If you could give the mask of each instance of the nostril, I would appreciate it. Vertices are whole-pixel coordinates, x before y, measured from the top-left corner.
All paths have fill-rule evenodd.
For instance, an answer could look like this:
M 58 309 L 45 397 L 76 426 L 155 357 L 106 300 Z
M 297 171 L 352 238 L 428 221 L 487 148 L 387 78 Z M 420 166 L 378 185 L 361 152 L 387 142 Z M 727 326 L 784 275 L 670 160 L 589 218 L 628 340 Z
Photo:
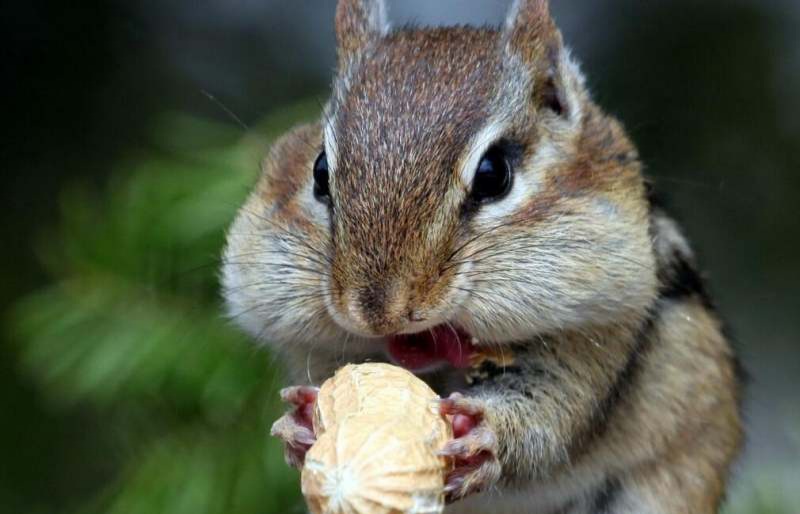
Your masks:
M 386 292 L 384 288 L 378 285 L 374 284 L 360 290 L 357 296 L 363 310 L 364 310 L 368 317 L 379 317 L 383 315 L 385 309 L 386 297 Z
M 366 329 L 378 334 L 393 333 L 401 330 L 410 322 L 424 321 L 424 317 L 408 306 L 408 295 L 402 283 L 396 281 L 374 281 L 350 290 L 348 305 L 350 319 Z

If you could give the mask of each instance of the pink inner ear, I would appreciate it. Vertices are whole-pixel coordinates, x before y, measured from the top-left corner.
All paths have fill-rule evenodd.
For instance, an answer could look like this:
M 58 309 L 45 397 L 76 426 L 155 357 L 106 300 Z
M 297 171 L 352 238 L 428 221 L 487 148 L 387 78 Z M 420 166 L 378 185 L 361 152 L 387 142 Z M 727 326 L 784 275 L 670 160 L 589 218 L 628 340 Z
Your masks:
M 439 326 L 423 333 L 408 335 L 400 335 L 390 338 L 388 346 L 389 355 L 396 363 L 412 371 L 417 371 L 432 367 L 445 362 L 458 369 L 464 369 L 470 367 L 471 358 L 475 352 L 470 336 L 458 330 L 448 326 Z

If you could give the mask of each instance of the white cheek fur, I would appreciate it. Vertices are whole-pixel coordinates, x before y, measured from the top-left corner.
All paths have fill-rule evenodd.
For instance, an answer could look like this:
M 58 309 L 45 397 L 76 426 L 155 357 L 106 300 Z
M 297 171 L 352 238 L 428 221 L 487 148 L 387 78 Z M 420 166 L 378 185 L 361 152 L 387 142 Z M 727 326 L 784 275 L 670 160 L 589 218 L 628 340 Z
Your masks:
M 335 344 L 343 335 L 332 327 L 332 322 L 325 316 L 328 285 L 323 270 L 313 272 L 320 264 L 315 252 L 324 252 L 324 244 L 309 241 L 307 246 L 297 242 L 295 230 L 283 223 L 270 208 L 263 216 L 252 214 L 264 207 L 254 194 L 245 208 L 241 210 L 229 233 L 221 277 L 229 315 L 244 329 L 258 339 L 268 344 L 279 346 L 297 343 Z M 329 213 L 327 207 L 315 198 L 313 192 L 313 178 L 309 164 L 309 173 L 296 197 L 304 218 L 317 226 L 320 233 L 327 231 Z

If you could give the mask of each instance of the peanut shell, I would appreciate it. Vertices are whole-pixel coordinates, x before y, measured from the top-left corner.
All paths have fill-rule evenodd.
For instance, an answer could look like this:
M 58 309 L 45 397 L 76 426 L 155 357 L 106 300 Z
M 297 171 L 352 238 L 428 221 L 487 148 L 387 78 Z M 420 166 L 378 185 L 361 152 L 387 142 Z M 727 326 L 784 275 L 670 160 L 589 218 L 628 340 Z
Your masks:
M 440 514 L 444 508 L 444 481 L 450 462 L 436 454 L 452 436 L 451 425 L 439 412 L 436 402 L 438 396 L 422 381 L 406 370 L 385 364 L 346 365 L 320 389 L 315 410 L 314 425 L 317 441 L 307 454 L 302 476 L 302 490 L 312 514 Z

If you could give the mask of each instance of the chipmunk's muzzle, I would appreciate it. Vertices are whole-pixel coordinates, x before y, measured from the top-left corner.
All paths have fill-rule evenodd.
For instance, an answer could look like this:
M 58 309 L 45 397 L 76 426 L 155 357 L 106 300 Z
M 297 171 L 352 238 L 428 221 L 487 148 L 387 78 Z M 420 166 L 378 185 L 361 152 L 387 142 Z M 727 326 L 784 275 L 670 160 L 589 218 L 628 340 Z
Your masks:
M 333 316 L 342 327 L 359 335 L 382 337 L 400 333 L 422 332 L 446 321 L 454 270 L 446 267 L 456 236 L 459 221 L 448 216 L 454 207 L 437 199 L 447 194 L 448 183 L 422 183 L 421 188 L 404 186 L 400 178 L 411 172 L 398 165 L 389 166 L 374 170 L 371 175 L 355 182 L 354 175 L 361 176 L 367 166 L 340 167 L 338 189 L 335 193 L 349 198 L 346 210 L 337 212 L 333 218 L 332 257 L 330 279 Z M 362 187 L 368 180 L 379 183 L 369 197 Z M 437 176 L 433 171 L 422 177 Z
M 442 262 L 439 258 L 417 259 L 405 259 L 391 267 L 382 263 L 371 263 L 364 255 L 347 259 L 347 266 L 339 268 L 334 264 L 331 283 L 331 305 L 333 317 L 346 330 L 363 336 L 374 337 L 384 337 L 400 334 L 412 334 L 422 332 L 444 323 L 451 317 L 452 271 L 441 273 Z
M 457 369 L 464 369 L 470 366 L 475 353 L 475 338 L 451 323 L 442 321 L 441 314 L 424 306 L 424 302 L 415 296 L 414 290 L 406 286 L 407 282 L 394 281 L 385 285 L 375 282 L 344 294 L 343 299 L 346 309 L 346 328 L 366 335 L 377 336 L 386 344 L 386 353 L 394 363 L 415 372 L 424 372 L 444 366 L 450 366 Z
M 425 326 L 429 314 L 426 309 L 419 304 L 411 288 L 398 280 L 383 283 L 375 282 L 351 289 L 342 293 L 340 303 L 348 324 L 358 332 L 376 336 L 385 336 L 402 332 L 418 330 Z

